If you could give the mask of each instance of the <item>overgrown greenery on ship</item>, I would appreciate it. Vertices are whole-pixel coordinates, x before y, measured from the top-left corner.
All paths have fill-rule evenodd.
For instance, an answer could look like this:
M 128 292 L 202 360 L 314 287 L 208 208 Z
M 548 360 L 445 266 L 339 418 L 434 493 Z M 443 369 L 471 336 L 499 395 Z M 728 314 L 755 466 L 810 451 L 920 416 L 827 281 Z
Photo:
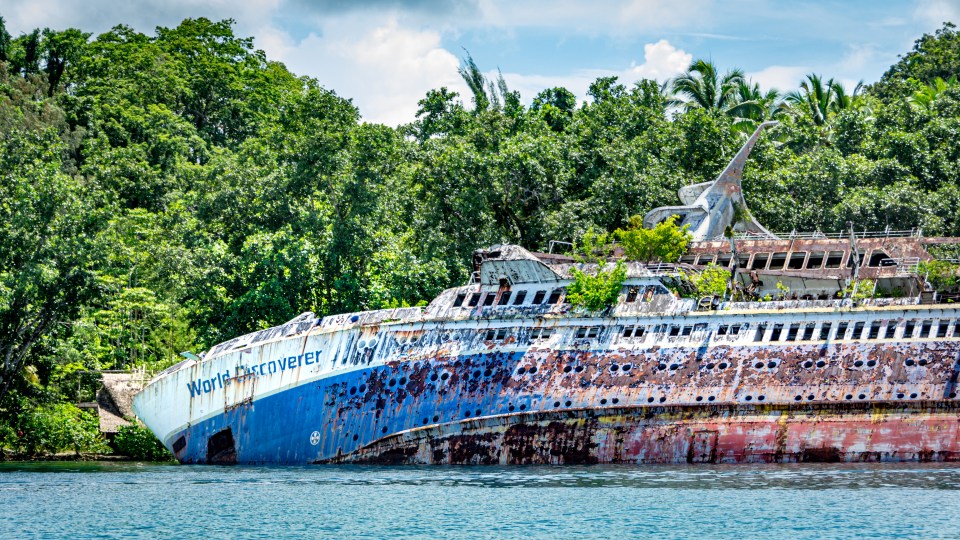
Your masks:
M 877 82 L 849 92 L 826 76 L 810 75 L 793 94 L 764 93 L 735 69 L 724 74 L 711 62 L 697 61 L 674 85 L 602 77 L 593 83 L 583 104 L 564 88 L 548 89 L 531 98 L 490 82 L 468 57 L 463 74 L 474 82 L 467 97 L 439 87 L 423 96 L 415 121 L 397 128 L 366 123 L 350 100 L 293 73 L 233 33 L 231 22 L 191 19 L 148 35 L 122 25 L 96 37 L 77 29 L 44 29 L 14 37 L 0 27 L 0 382 L 3 445 L 16 446 L 33 413 L 47 414 L 52 404 L 91 399 L 97 378 L 77 374 L 142 365 L 157 369 L 176 361 L 176 354 L 286 320 L 307 309 L 324 314 L 415 303 L 467 279 L 472 249 L 505 241 L 543 250 L 551 239 L 574 240 L 590 229 L 611 233 L 654 207 L 674 204 L 679 186 L 712 179 L 739 147 L 747 131 L 760 120 L 775 117 L 782 123 L 760 140 L 743 175 L 753 217 L 773 230 L 842 230 L 849 219 L 860 229 L 923 227 L 928 234 L 960 235 L 960 88 L 952 77 L 960 72 L 960 35 L 951 23 L 923 38 Z

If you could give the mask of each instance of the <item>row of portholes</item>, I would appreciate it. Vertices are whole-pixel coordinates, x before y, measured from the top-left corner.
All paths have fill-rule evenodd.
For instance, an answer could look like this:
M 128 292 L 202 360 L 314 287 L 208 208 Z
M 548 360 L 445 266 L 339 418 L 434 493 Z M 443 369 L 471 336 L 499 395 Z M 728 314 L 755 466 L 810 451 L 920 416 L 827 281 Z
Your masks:
M 531 375 L 536 374 L 538 370 L 536 366 L 532 366 L 528 368 L 522 367 L 521 367 L 517 369 L 517 375 L 521 376 L 525 374 L 529 374 Z
M 765 366 L 769 369 L 773 369 L 779 366 L 779 362 L 775 361 L 770 361 L 765 364 L 762 360 L 754 364 L 754 369 L 761 369 L 765 367 Z

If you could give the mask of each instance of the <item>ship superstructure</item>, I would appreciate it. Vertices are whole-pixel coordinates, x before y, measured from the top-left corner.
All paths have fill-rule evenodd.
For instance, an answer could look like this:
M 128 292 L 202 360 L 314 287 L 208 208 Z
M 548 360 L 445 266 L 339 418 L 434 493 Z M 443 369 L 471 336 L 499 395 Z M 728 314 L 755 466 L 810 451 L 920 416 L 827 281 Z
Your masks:
M 574 308 L 565 300 L 573 268 L 593 269 L 564 255 L 533 253 L 514 245 L 494 246 L 474 254 L 475 273 L 469 284 L 444 291 L 427 306 L 317 317 L 308 312 L 283 325 L 222 342 L 197 360 L 187 360 L 158 375 L 135 399 L 135 412 L 181 461 L 201 463 L 617 463 L 960 460 L 960 409 L 956 388 L 960 364 L 960 309 L 930 289 L 918 272 L 918 263 L 930 260 L 928 245 L 957 243 L 957 239 L 924 237 L 917 231 L 835 235 L 773 235 L 750 218 L 740 191 L 740 174 L 759 129 L 716 181 L 681 190 L 684 206 L 653 210 L 644 221 L 651 225 L 677 214 L 695 235 L 691 249 L 677 265 L 626 263 L 627 276 L 616 304 L 596 313 Z M 675 292 L 686 274 L 711 263 L 730 269 L 736 298 L 681 298 Z M 858 277 L 886 296 L 858 300 L 846 293 Z

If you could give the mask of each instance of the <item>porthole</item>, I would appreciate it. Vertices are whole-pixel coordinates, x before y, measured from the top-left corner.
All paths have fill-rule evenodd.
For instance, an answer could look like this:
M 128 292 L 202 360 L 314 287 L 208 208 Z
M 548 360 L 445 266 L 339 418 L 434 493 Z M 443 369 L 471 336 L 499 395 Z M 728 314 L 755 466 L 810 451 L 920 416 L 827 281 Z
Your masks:
M 432 373 L 434 374 L 431 374 L 430 379 L 431 381 L 435 381 L 438 379 L 438 375 L 436 373 Z
M 854 366 L 856 367 L 860 367 L 863 366 L 864 362 L 862 360 L 858 360 L 854 362 Z
M 897 396 L 898 399 L 903 399 L 905 396 L 905 394 L 903 393 L 898 393 Z
M 582 366 L 578 366 L 575 368 L 575 372 L 579 373 L 583 371 L 584 369 L 584 367 Z
M 401 377 L 399 380 L 399 385 L 401 385 L 401 386 L 406 384 L 407 380 L 405 377 Z
M 422 424 L 423 423 L 425 425 L 429 423 L 429 419 L 427 418 L 423 418 Z
M 821 368 L 825 366 L 826 364 L 826 362 L 822 360 L 820 360 L 816 362 L 816 366 L 819 368 Z
M 386 432 L 387 434 L 388 428 L 386 426 L 384 426 L 381 431 L 385 434 Z
M 925 366 L 928 363 L 926 359 L 920 359 L 917 363 L 921 366 Z
M 447 380 L 449 377 L 449 373 L 444 372 L 441 376 L 440 375 L 441 380 Z
M 568 399 L 565 403 L 566 408 L 567 407 L 570 407 L 572 404 L 573 403 L 569 400 Z
M 654 397 L 648 397 L 647 401 L 648 403 L 652 403 L 654 401 Z
M 568 365 L 564 367 L 563 371 L 566 373 L 568 373 L 572 371 L 572 367 L 569 365 Z
M 800 395 L 796 395 L 794 399 L 796 400 L 794 401 L 800 401 L 802 400 L 802 396 Z
M 601 404 L 604 405 L 607 403 L 607 399 L 606 398 L 602 398 L 600 401 Z
M 367 387 L 366 384 L 362 384 L 358 387 L 358 391 L 362 393 L 363 392 L 365 392 Z
M 752 399 L 753 399 L 751 395 L 746 395 L 744 399 L 747 401 L 752 401 Z
M 956 398 L 957 394 L 956 392 L 950 392 L 948 396 L 951 399 Z
M 396 380 L 392 379 L 390 379 L 388 383 L 388 386 L 392 387 L 396 385 Z
M 905 362 L 905 365 L 908 366 L 913 366 L 915 362 L 911 359 L 907 359 Z
M 675 363 L 673 364 L 671 364 L 669 368 L 671 371 L 676 370 L 679 368 L 679 365 Z
M 520 375 L 524 375 L 526 371 L 527 370 L 523 367 L 521 367 L 517 370 L 517 374 Z
M 525 404 L 521 404 L 519 407 L 519 410 L 524 411 L 526 409 L 526 405 Z
M 657 366 L 659 370 L 665 370 L 667 369 L 667 365 L 662 363 Z
M 813 361 L 809 360 L 808 360 L 804 362 L 803 366 L 806 368 L 811 368 L 813 365 Z
M 512 404 L 508 406 L 508 411 L 512 412 L 516 409 L 515 408 Z
M 770 369 L 777 367 L 777 363 L 773 361 L 769 361 L 771 362 L 768 362 L 767 367 Z
M 701 402 L 703 399 L 703 397 L 701 396 L 696 396 L 695 400 L 698 402 Z
M 471 417 L 470 416 L 470 411 L 465 411 L 464 413 L 464 417 L 467 418 Z
M 614 404 L 618 404 L 619 403 L 619 399 L 617 398 L 612 398 L 611 402 Z
M 765 395 L 760 395 L 757 397 L 758 401 L 764 401 L 765 399 Z
M 533 366 L 535 367 L 528 368 L 530 369 L 528 371 L 531 375 L 536 373 L 537 371 L 537 367 Z
M 439 421 L 439 417 L 438 415 L 434 415 L 432 419 L 434 423 L 438 422 Z
M 632 369 L 632 365 L 630 364 L 626 364 L 621 367 L 622 371 L 626 372 L 631 370 Z
M 615 372 L 619 370 L 619 366 L 616 364 L 614 364 L 610 366 L 610 370 L 611 372 Z
M 918 394 L 916 393 L 911 393 L 910 396 L 911 399 L 916 399 L 918 396 Z
M 352 437 L 353 440 L 356 441 L 358 440 L 358 435 L 356 434 L 355 433 Z
M 708 397 L 708 400 L 709 402 L 713 402 L 715 400 L 715 396 L 712 396 L 712 395 Z
M 876 360 L 869 360 L 866 365 L 869 367 L 873 367 L 876 366 Z
M 560 403 L 559 401 L 555 401 L 553 406 L 555 407 L 553 408 L 558 408 L 560 407 Z
M 758 362 L 756 363 L 755 363 L 754 367 L 757 369 L 763 368 L 764 365 L 763 362 Z
M 722 370 L 726 369 L 728 366 L 728 364 L 724 362 L 721 362 L 718 366 L 719 369 Z
M 662 403 L 664 403 L 666 401 L 666 397 L 664 396 L 663 396 L 659 398 L 659 402 Z
M 479 379 L 481 375 L 481 371 L 478 369 L 474 371 L 473 370 L 472 377 L 475 379 Z
M 482 411 L 479 409 L 478 408 L 475 412 L 475 416 L 479 417 L 480 416 L 482 415 Z
M 807 398 L 809 401 L 813 401 L 815 399 L 815 395 L 813 394 L 811 394 L 807 396 Z
M 492 375 L 492 370 L 488 368 L 483 372 L 484 376 L 489 377 Z
M 846 400 L 852 400 L 853 396 L 852 394 L 847 394 L 845 397 Z
M 862 400 L 866 399 L 866 395 L 861 393 L 861 394 L 858 395 L 858 399 Z
M 713 363 L 709 363 L 707 364 L 706 365 L 706 369 L 710 370 L 714 369 L 715 365 Z
M 355 387 L 351 387 L 349 390 L 350 395 L 352 395 L 356 394 L 357 390 L 357 388 Z

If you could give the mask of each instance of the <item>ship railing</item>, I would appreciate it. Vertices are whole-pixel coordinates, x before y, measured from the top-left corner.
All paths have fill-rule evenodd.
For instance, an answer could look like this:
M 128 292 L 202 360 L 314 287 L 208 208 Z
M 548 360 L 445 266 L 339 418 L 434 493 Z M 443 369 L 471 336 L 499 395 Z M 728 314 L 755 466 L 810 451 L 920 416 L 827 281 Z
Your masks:
M 719 306 L 719 310 L 750 310 L 763 309 L 790 310 L 808 308 L 836 308 L 847 307 L 851 305 L 850 299 L 810 300 L 801 300 L 783 300 L 740 302 L 725 302 Z M 915 305 L 920 303 L 920 297 L 903 297 L 899 298 L 873 298 L 857 301 L 857 306 L 871 306 L 875 307 Z
M 896 230 L 887 228 L 881 231 L 863 231 L 855 232 L 855 237 L 863 239 L 876 238 L 897 238 L 914 237 L 919 238 L 923 236 L 923 232 L 922 228 L 915 228 L 903 230 Z M 807 232 L 794 230 L 789 232 L 777 232 L 773 233 L 778 239 L 844 239 L 849 237 L 849 233 L 845 232 L 827 232 L 817 231 Z M 740 240 L 755 240 L 770 239 L 764 234 L 747 232 L 734 234 L 734 238 Z M 724 240 L 724 237 L 720 236 L 713 240 Z
M 896 276 L 907 276 L 919 274 L 920 257 L 904 257 L 902 258 L 895 258 L 891 259 L 896 263 Z

